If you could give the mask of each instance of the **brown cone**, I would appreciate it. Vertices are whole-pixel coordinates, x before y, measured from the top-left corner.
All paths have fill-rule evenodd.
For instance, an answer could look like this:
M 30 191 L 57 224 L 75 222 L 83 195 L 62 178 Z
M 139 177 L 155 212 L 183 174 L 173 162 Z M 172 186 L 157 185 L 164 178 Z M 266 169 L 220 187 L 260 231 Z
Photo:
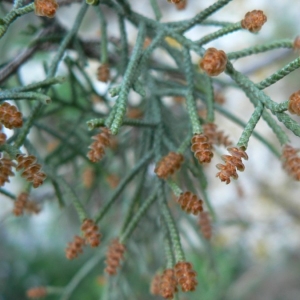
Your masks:
M 196 195 L 191 193 L 192 192 L 187 191 L 187 192 L 181 194 L 177 201 L 180 205 L 182 209 L 188 213 L 192 213 L 192 214 L 196 215 L 202 211 L 203 210 L 202 203 L 203 205 L 203 201 L 199 199 L 198 198 Z
M 196 276 L 196 272 L 192 269 L 192 265 L 188 262 L 179 262 L 175 265 L 174 269 L 175 271 L 175 275 L 177 282 L 181 287 L 183 292 L 193 291 L 196 289 L 197 283 Z
M 114 239 L 110 245 L 108 249 L 106 257 L 106 262 L 105 260 L 106 265 L 105 272 L 109 274 L 110 275 L 114 275 L 117 273 L 117 269 L 120 265 L 120 263 L 123 258 L 125 250 L 126 250 L 125 245 L 121 244 L 118 239 Z

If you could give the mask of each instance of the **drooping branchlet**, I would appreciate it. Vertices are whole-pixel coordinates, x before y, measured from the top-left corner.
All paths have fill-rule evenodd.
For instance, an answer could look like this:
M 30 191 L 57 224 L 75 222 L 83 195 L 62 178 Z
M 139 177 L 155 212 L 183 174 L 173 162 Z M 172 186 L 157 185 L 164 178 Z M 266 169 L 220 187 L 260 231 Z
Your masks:
M 108 63 L 104 63 L 100 65 L 97 70 L 97 79 L 102 82 L 106 82 L 105 83 L 109 81 L 110 79 L 110 69 Z
M 174 268 L 175 272 L 175 276 L 178 284 L 180 285 L 183 292 L 193 291 L 195 290 L 198 283 L 197 282 L 196 277 L 196 273 L 192 268 L 192 267 L 191 263 L 181 261 L 176 264 Z
M 11 161 L 11 159 L 4 157 L 0 159 L 0 186 L 2 186 L 6 183 L 4 182 L 10 182 L 9 178 L 10 176 L 14 176 L 14 174 L 12 171 L 12 167 L 15 167 L 15 163 Z
M 114 239 L 111 243 L 108 249 L 106 257 L 106 262 L 105 260 L 106 265 L 105 272 L 109 274 L 110 275 L 114 275 L 117 273 L 117 269 L 119 266 L 122 259 L 123 259 L 124 253 L 126 249 L 125 245 L 121 244 L 118 239 Z
M 0 109 L 0 122 L 6 127 L 10 129 L 22 127 L 23 123 L 22 117 L 22 113 L 17 110 L 16 106 L 12 105 L 7 102 L 5 102 L 1 104 Z
M 177 201 L 180 205 L 182 209 L 188 213 L 192 213 L 192 214 L 196 215 L 202 211 L 203 209 L 203 201 L 200 199 L 198 199 L 197 195 L 194 194 L 188 191 L 181 194 Z
M 213 156 L 212 147 L 211 143 L 209 143 L 207 136 L 206 136 L 203 134 L 197 134 L 193 136 L 191 141 L 192 145 L 191 144 L 191 149 L 194 154 L 194 156 L 198 159 L 199 163 L 209 163 L 211 160 Z
M 93 220 L 89 219 L 85 219 L 82 224 L 81 229 L 84 234 L 84 238 L 86 239 L 86 243 L 90 245 L 91 247 L 95 247 L 99 246 L 100 242 L 101 235 L 99 232 L 99 231 L 98 227 Z
M 161 276 L 160 280 L 159 289 L 159 293 L 163 298 L 168 299 L 173 299 L 174 296 L 177 291 L 177 282 L 175 276 L 174 270 L 172 269 L 166 269 Z
M 37 287 L 29 289 L 28 289 L 26 293 L 27 297 L 31 299 L 39 299 L 44 297 L 47 296 L 47 291 L 46 287 Z
M 224 51 L 222 50 L 218 50 L 215 48 L 208 48 L 199 64 L 201 69 L 202 69 L 210 76 L 216 76 L 223 72 L 225 70 L 227 62 L 227 57 Z
M 216 177 L 219 177 L 222 182 L 226 181 L 226 184 L 229 184 L 231 180 L 230 179 L 231 177 L 235 179 L 239 178 L 238 177 L 237 170 L 240 171 L 244 171 L 245 167 L 243 163 L 242 164 L 242 159 L 248 160 L 248 156 L 245 151 L 241 148 L 233 147 L 227 149 L 228 151 L 231 155 L 224 155 L 223 154 L 222 159 L 225 163 L 225 165 L 221 164 L 217 164 L 217 168 L 221 171 L 216 174 Z
M 184 159 L 183 154 L 174 152 L 170 152 L 160 160 L 157 164 L 154 170 L 158 177 L 162 179 L 166 179 L 170 176 L 174 174 L 177 170 L 179 170 Z
M 27 180 L 27 181 L 32 182 L 33 187 L 36 188 L 43 184 L 44 180 L 46 179 L 46 175 L 45 173 L 41 171 L 41 165 L 35 162 L 37 161 L 36 156 L 30 155 L 26 157 L 24 154 L 20 154 L 18 155 L 17 156 L 17 161 L 18 163 L 16 169 L 18 171 L 22 169 L 24 169 L 21 175 L 21 176 Z
M 244 18 L 241 22 L 241 27 L 250 31 L 251 32 L 259 32 L 262 27 L 267 20 L 267 18 L 261 10 L 254 10 L 250 12 L 247 12 Z
M 300 90 L 294 93 L 289 97 L 288 108 L 288 109 L 291 114 L 295 114 L 299 116 L 300 114 Z
M 55 15 L 58 8 L 58 4 L 57 4 L 56 0 L 36 0 L 34 1 L 35 7 L 35 14 L 38 16 L 44 16 L 49 18 L 53 18 Z
M 283 167 L 289 175 L 293 177 L 295 180 L 300 181 L 300 157 L 298 154 L 299 150 L 294 148 L 290 145 L 285 145 L 283 148 L 281 159 L 282 159 Z
M 92 162 L 96 162 L 100 161 L 103 157 L 105 153 L 105 148 L 110 146 L 110 139 L 111 137 L 110 130 L 106 128 L 103 128 L 101 132 L 91 138 L 95 141 L 89 146 L 90 151 L 88 152 L 87 156 Z
M 208 240 L 210 240 L 212 235 L 212 229 L 210 217 L 208 213 L 209 212 L 202 211 L 199 216 L 199 220 L 198 224 L 200 225 L 200 229 L 204 238 Z
M 72 242 L 68 243 L 67 247 L 65 250 L 65 252 L 67 259 L 71 260 L 77 257 L 79 257 L 77 256 L 83 252 L 82 246 L 83 247 L 85 244 L 85 239 L 84 239 L 81 237 L 76 235 L 73 240 Z

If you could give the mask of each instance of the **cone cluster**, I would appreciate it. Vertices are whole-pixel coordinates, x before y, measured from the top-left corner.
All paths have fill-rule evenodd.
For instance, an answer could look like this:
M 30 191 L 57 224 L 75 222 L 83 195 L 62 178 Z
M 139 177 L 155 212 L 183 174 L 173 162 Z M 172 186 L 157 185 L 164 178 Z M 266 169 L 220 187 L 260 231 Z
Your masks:
M 215 48 L 208 48 L 205 53 L 201 61 L 200 62 L 200 68 L 204 70 L 209 76 L 216 76 L 223 72 L 225 70 L 227 62 L 227 57 L 224 51 L 222 50 L 218 50 Z
M 230 178 L 237 179 L 238 177 L 237 170 L 240 171 L 244 171 L 245 167 L 242 161 L 242 159 L 248 160 L 248 157 L 246 153 L 242 148 L 232 147 L 227 149 L 228 151 L 231 155 L 224 155 L 223 154 L 222 159 L 225 163 L 225 165 L 221 164 L 217 164 L 217 168 L 221 171 L 217 173 L 216 177 L 219 177 L 222 182 L 226 182 L 226 184 L 230 184 L 231 180 Z
M 56 0 L 36 0 L 34 1 L 35 5 L 35 14 L 38 16 L 42 16 L 50 18 L 53 18 L 55 15 L 58 8 L 58 4 L 57 4 Z
M 188 213 L 191 213 L 195 215 L 199 214 L 203 209 L 203 201 L 196 196 L 197 195 L 190 193 L 192 192 L 187 191 L 187 192 L 181 194 L 177 201 L 180 205 L 182 209 Z
M 83 249 L 82 249 L 85 244 L 85 240 L 81 237 L 76 235 L 73 240 L 72 242 L 68 243 L 68 245 L 66 249 L 65 248 L 66 257 L 71 260 L 78 257 L 83 251 Z
M 98 226 L 97 226 L 93 220 L 89 219 L 85 219 L 81 227 L 82 232 L 83 231 L 86 242 L 88 244 L 92 247 L 96 247 L 99 246 L 100 242 L 101 235 L 99 232 Z
M 29 194 L 25 192 L 21 192 L 14 203 L 13 213 L 15 216 L 19 216 L 23 215 L 25 211 L 27 212 L 36 214 L 40 212 L 40 207 L 34 202 L 29 200 Z
M 96 162 L 100 161 L 103 157 L 105 153 L 105 148 L 110 146 L 110 137 L 111 137 L 109 129 L 105 128 L 103 128 L 101 132 L 98 134 L 92 137 L 92 138 L 94 141 L 89 147 L 90 151 L 88 152 L 87 156 L 92 162 Z
M 150 290 L 152 295 L 159 295 L 166 299 L 173 299 L 175 295 L 178 291 L 178 285 L 180 286 L 183 292 L 195 291 L 197 285 L 196 272 L 192 269 L 192 265 L 188 262 L 181 261 L 177 263 L 173 269 L 165 269 L 162 274 L 156 274 L 153 278 L 151 285 L 151 289 Z
M 168 299 L 173 299 L 174 296 L 177 291 L 177 282 L 175 276 L 174 270 L 172 269 L 166 269 L 161 276 L 160 281 L 159 288 L 160 292 L 159 293 L 163 298 Z
M 241 27 L 250 31 L 251 32 L 259 32 L 262 27 L 267 20 L 267 18 L 261 10 L 254 10 L 250 12 L 247 12 L 244 18 L 241 22 Z
M 36 188 L 43 184 L 44 180 L 46 179 L 46 175 L 45 173 L 41 171 L 41 165 L 35 162 L 37 161 L 36 157 L 32 155 L 26 156 L 24 154 L 20 154 L 18 155 L 17 156 L 17 161 L 18 163 L 16 169 L 18 171 L 23 169 L 21 176 L 27 180 L 27 181 L 32 182 L 33 187 Z
M 217 127 L 218 126 L 214 123 L 207 123 L 203 125 L 203 127 L 204 135 L 207 136 L 208 140 L 208 142 L 212 144 L 213 145 L 222 145 L 226 147 L 228 147 L 232 145 L 232 143 L 230 140 L 229 136 L 225 135 L 224 131 L 220 130 L 218 132 Z
M 192 267 L 191 263 L 187 262 L 179 262 L 175 265 L 174 269 L 175 271 L 175 275 L 178 285 L 180 285 L 183 292 L 193 291 L 196 289 L 197 283 L 196 277 L 196 273 L 192 268 Z
M 108 82 L 110 79 L 110 72 L 109 65 L 107 63 L 103 63 L 105 64 L 102 64 L 98 67 L 97 72 L 97 77 L 98 81 L 104 82 Z
M 14 174 L 12 171 L 12 167 L 15 167 L 15 163 L 11 160 L 8 158 L 4 157 L 0 159 L 0 186 L 2 186 L 6 183 L 4 182 L 10 182 L 9 178 L 10 176 L 14 176 Z
M 207 136 L 203 134 L 197 134 L 193 136 L 191 142 L 192 143 L 191 150 L 194 154 L 194 156 L 198 159 L 199 163 L 209 163 L 211 160 L 213 156 L 212 147 L 211 143 L 208 140 Z
M 125 250 L 126 250 L 125 245 L 121 244 L 118 239 L 114 239 L 108 248 L 107 254 L 106 257 L 106 262 L 105 260 L 106 265 L 105 272 L 109 274 L 110 275 L 114 275 L 117 273 L 117 269 L 120 265 L 120 263 L 123 258 Z
M 288 109 L 291 114 L 295 114 L 299 116 L 300 114 L 300 90 L 291 95 L 289 99 L 288 105 Z
M 153 295 L 160 295 L 160 288 L 161 274 L 156 274 L 152 279 L 150 289 L 150 293 Z
M 295 180 L 300 181 L 300 158 L 298 155 L 299 150 L 296 149 L 289 145 L 285 145 L 283 149 L 282 156 L 283 167 L 287 172 L 290 176 L 292 176 Z
M 204 211 L 202 211 L 199 216 L 199 223 L 202 234 L 205 239 L 210 240 L 212 235 L 212 230 L 211 221 L 208 213 Z
M 12 105 L 7 102 L 5 102 L 1 104 L 0 109 L 0 121 L 5 127 L 10 129 L 22 127 L 23 123 L 22 117 L 22 113 L 17 110 L 16 106 Z
M 154 171 L 157 175 L 158 177 L 162 179 L 166 179 L 170 176 L 174 174 L 177 170 L 179 170 L 184 159 L 183 155 L 179 153 L 174 152 L 170 152 L 160 160 L 157 164 Z

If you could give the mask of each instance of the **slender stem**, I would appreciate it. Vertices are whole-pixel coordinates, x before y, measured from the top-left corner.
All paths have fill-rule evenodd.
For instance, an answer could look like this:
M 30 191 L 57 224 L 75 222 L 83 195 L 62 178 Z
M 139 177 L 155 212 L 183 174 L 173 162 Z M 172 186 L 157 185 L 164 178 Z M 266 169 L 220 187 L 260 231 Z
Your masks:
M 289 39 L 283 39 L 285 40 L 280 40 L 273 42 L 265 44 L 247 48 L 240 51 L 232 52 L 227 53 L 227 58 L 230 60 L 234 60 L 255 54 L 266 52 L 274 49 L 287 48 L 292 48 L 293 46 L 293 41 Z
M 30 84 L 25 86 L 18 87 L 8 90 L 8 91 L 12 93 L 12 92 L 16 93 L 21 92 L 26 92 L 37 89 L 46 87 L 65 82 L 66 81 L 66 77 L 58 76 L 56 77 L 48 78 L 42 81 L 35 83 Z
M 264 89 L 275 83 L 292 72 L 300 67 L 300 57 L 299 57 L 294 60 L 281 69 L 277 71 L 276 72 L 260 82 L 256 84 L 256 87 L 259 89 Z
M 175 195 L 177 197 L 178 197 L 182 194 L 182 190 L 172 179 L 168 179 L 167 183 L 168 185 L 171 189 Z
M 148 163 L 151 158 L 153 154 L 152 150 L 146 154 L 131 170 L 123 179 L 120 183 L 111 197 L 104 206 L 98 213 L 95 218 L 95 223 L 97 223 L 101 221 L 101 220 L 109 209 L 119 196 L 127 185 L 142 168 Z
M 232 24 L 228 25 L 217 31 L 207 35 L 196 41 L 196 43 L 200 46 L 202 46 L 210 42 L 211 41 L 216 39 L 225 35 L 241 29 L 241 22 L 239 22 Z
M 70 42 L 74 35 L 75 35 L 79 28 L 83 18 L 87 10 L 88 6 L 86 3 L 83 3 L 81 8 L 78 13 L 73 26 L 69 32 L 66 35 L 53 59 L 47 74 L 47 78 L 52 78 L 55 74 L 59 63 L 61 59 L 66 48 Z M 39 112 L 42 107 L 42 103 L 37 103 L 33 108 L 31 114 L 24 125 L 15 143 L 15 147 L 19 147 L 23 144 L 30 129 L 33 124 L 34 120 L 37 116 Z
M 164 248 L 166 260 L 166 269 L 170 269 L 173 268 L 174 264 L 174 260 L 172 248 L 172 244 L 168 233 L 167 224 L 163 221 L 162 220 L 162 225 L 164 233 Z
M 125 118 L 123 122 L 123 125 L 126 125 L 136 127 L 148 127 L 152 128 L 157 126 L 159 124 L 155 122 L 149 122 L 141 120 Z M 102 118 L 97 118 L 99 119 L 94 119 L 87 121 L 87 125 L 89 130 L 92 130 L 96 128 L 101 127 L 105 125 L 106 119 Z
M 171 27 L 176 27 L 176 31 L 181 32 L 181 33 L 189 29 L 195 25 L 197 24 L 201 24 L 206 18 L 215 12 L 223 7 L 227 4 L 233 0 L 218 0 L 217 2 L 205 9 L 196 15 L 196 16 L 189 20 L 181 22 L 166 23 L 166 25 L 173 26 Z M 176 26 L 179 25 L 178 27 Z
M 263 112 L 264 107 L 260 102 L 256 107 L 253 113 L 244 129 L 242 134 L 237 144 L 237 147 L 241 147 L 245 149 L 247 149 L 249 140 L 252 135 L 253 132 Z
M 12 99 L 17 100 L 22 100 L 26 99 L 39 100 L 43 103 L 45 104 L 49 104 L 51 103 L 51 99 L 50 97 L 43 94 L 38 93 L 34 92 L 17 92 L 3 91 L 5 92 L 0 92 L 0 100 L 8 100 Z
M 60 180 L 58 180 L 65 190 L 65 192 L 64 197 L 71 200 L 71 202 L 73 205 L 77 213 L 81 223 L 88 217 L 86 212 L 84 208 L 77 195 L 71 186 L 61 177 L 60 176 Z M 54 179 L 56 179 L 57 176 L 52 175 L 49 169 L 47 170 L 46 168 L 47 175 L 49 175 Z
M 124 19 L 120 14 L 118 19 L 119 23 L 119 27 L 121 38 L 121 63 L 120 68 L 122 75 L 125 71 L 128 63 L 128 45 L 126 28 Z
M 100 20 L 101 34 L 101 52 L 100 59 L 102 64 L 107 63 L 108 61 L 108 48 L 107 29 L 107 23 L 103 13 L 99 5 L 96 10 Z
M 150 0 L 150 3 L 152 8 L 155 15 L 156 20 L 159 21 L 161 19 L 162 15 L 161 11 L 157 2 L 157 0 Z
M 91 258 L 86 262 L 85 262 L 79 270 L 74 276 L 65 288 L 62 293 L 60 300 L 66 300 L 70 299 L 70 298 L 78 286 L 94 268 L 98 266 L 99 262 L 104 259 L 104 247 L 100 249 L 100 251 Z
M 182 248 L 179 233 L 177 227 L 167 204 L 165 193 L 162 180 L 161 182 L 160 180 L 159 192 L 158 197 L 159 195 L 159 200 L 160 212 L 168 229 L 172 243 L 174 253 L 176 262 L 183 261 L 185 260 L 185 256 Z
M 194 72 L 189 51 L 185 46 L 183 49 L 184 62 L 186 79 L 187 79 L 187 96 L 186 94 L 187 107 L 190 118 L 192 125 L 193 134 L 199 134 L 203 132 L 202 127 L 201 127 L 198 115 L 195 100 L 193 93 L 194 89 Z
M 214 95 L 213 82 L 211 77 L 206 75 L 205 77 L 206 77 L 207 84 L 205 88 L 206 92 L 206 97 L 207 101 L 206 102 L 207 110 L 207 114 L 206 121 L 209 123 L 213 123 L 215 119 L 214 108 Z
M 10 192 L 5 190 L 1 188 L 0 189 L 0 194 L 2 194 L 8 197 L 13 200 L 17 199 L 16 198 L 16 196 L 11 193 Z
M 140 220 L 154 201 L 157 199 L 157 187 L 152 194 L 145 200 L 141 206 L 134 215 L 132 219 L 125 229 L 123 233 L 121 234 L 120 239 L 119 238 L 121 244 L 124 244 L 126 241 L 130 236 Z
M 113 121 L 110 127 L 111 132 L 113 135 L 117 134 L 122 124 L 124 116 L 126 112 L 128 93 L 129 95 L 130 88 L 135 70 L 137 68 L 138 60 L 141 54 L 145 33 L 145 24 L 141 23 L 137 39 L 130 61 L 126 70 L 122 84 L 121 90 L 116 104 L 117 106 Z
M 183 154 L 190 144 L 191 142 L 191 138 L 192 138 L 189 134 L 183 141 L 179 147 L 177 151 L 177 153 L 179 153 Z
M 215 104 L 215 109 L 228 118 L 240 126 L 240 127 L 245 128 L 246 124 L 246 123 L 218 104 Z M 280 158 L 281 155 L 277 149 L 263 137 L 260 134 L 255 131 L 253 131 L 253 136 L 266 146 L 277 158 Z M 281 129 L 280 126 L 279 129 Z M 282 141 L 285 142 L 285 141 L 286 140 Z
M 2 20 L 2 24 L 0 26 L 0 40 L 2 37 L 6 32 L 11 23 L 20 16 L 32 12 L 34 9 L 34 3 L 31 3 L 26 6 L 19 8 L 15 8 L 8 13 Z

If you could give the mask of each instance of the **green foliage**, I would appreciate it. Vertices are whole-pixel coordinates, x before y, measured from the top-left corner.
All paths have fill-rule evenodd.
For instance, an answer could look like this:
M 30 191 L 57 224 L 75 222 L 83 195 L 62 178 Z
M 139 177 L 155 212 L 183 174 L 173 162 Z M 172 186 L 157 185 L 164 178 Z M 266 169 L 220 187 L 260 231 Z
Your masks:
M 221 77 L 211 76 L 196 65 L 191 53 L 204 61 L 206 57 L 207 44 L 238 30 L 244 30 L 241 22 L 231 23 L 210 19 L 213 14 L 227 5 L 231 0 L 218 0 L 189 19 L 173 22 L 160 22 L 164 15 L 161 1 L 149 0 L 156 19 L 137 13 L 131 0 L 81 1 L 73 23 L 67 29 L 59 22 L 59 18 L 47 19 L 31 15 L 40 0 L 0 3 L 3 11 L 0 21 L 0 48 L 6 50 L 5 40 L 13 29 L 19 33 L 11 38 L 23 49 L 16 56 L 10 43 L 0 67 L 0 122 L 5 125 L 7 115 L 11 114 L 9 121 L 17 117 L 13 112 L 3 112 L 1 104 L 10 100 L 23 115 L 23 127 L 7 131 L 11 136 L 1 144 L 0 179 L 8 183 L 8 171 L 1 159 L 6 158 L 17 163 L 18 155 L 22 153 L 36 156 L 37 162 L 23 168 L 34 177 L 40 170 L 39 164 L 47 176 L 46 183 L 35 192 L 30 179 L 21 179 L 21 190 L 43 201 L 58 203 L 64 219 L 70 219 L 70 231 L 63 226 L 64 246 L 75 235 L 84 235 L 81 225 L 86 218 L 95 221 L 94 230 L 101 232 L 103 242 L 95 249 L 84 248 L 84 255 L 71 262 L 62 257 L 62 243 L 57 243 L 57 249 L 47 250 L 37 247 L 33 254 L 10 245 L 4 258 L 10 266 L 0 294 L 5 299 L 23 299 L 25 290 L 32 286 L 41 285 L 48 287 L 49 299 L 153 299 L 148 292 L 151 279 L 156 272 L 173 267 L 177 262 L 190 261 L 197 274 L 199 285 L 194 294 L 188 293 L 188 299 L 219 300 L 231 299 L 228 291 L 231 285 L 248 267 L 244 262 L 247 253 L 236 244 L 232 248 L 222 247 L 213 239 L 209 242 L 194 218 L 190 218 L 173 203 L 172 196 L 178 198 L 185 189 L 202 196 L 205 211 L 209 212 L 213 228 L 218 226 L 219 216 L 210 200 L 206 170 L 193 156 L 194 147 L 204 153 L 212 151 L 212 146 L 220 146 L 225 137 L 220 133 L 210 136 L 206 131 L 206 126 L 216 121 L 215 112 L 220 113 L 244 130 L 236 143 L 237 151 L 224 159 L 225 179 L 218 175 L 222 181 L 230 182 L 230 177 L 237 178 L 236 170 L 243 171 L 242 155 L 254 136 L 280 158 L 281 149 L 256 131 L 257 123 L 263 119 L 272 130 L 280 145 L 285 147 L 293 135 L 300 136 L 300 125 L 287 113 L 290 101 L 274 102 L 265 90 L 300 67 L 300 59 L 296 58 L 260 82 L 255 83 L 235 67 L 235 61 L 244 57 L 284 48 L 293 49 L 293 39 L 278 40 L 236 51 L 234 47 L 226 55 L 226 61 L 209 61 L 213 65 L 221 65 Z M 217 94 L 229 87 L 243 91 L 254 107 L 249 120 L 241 120 L 235 113 L 216 101 Z M 116 235 L 127 249 L 121 268 L 116 276 L 103 276 L 105 253 L 108 243 Z M 157 177 L 153 169 L 170 151 L 182 154 L 185 160 L 180 170 L 177 162 L 171 162 L 164 168 L 171 168 L 170 174 L 179 173 L 165 180 Z M 44 71 L 43 78 L 36 78 L 34 83 L 27 84 L 20 71 L 27 62 L 36 62 L 36 56 Z M 186 32 L 196 27 L 212 26 L 217 29 L 195 41 L 187 37 Z M 87 38 L 80 32 L 84 22 L 100 28 L 102 37 Z M 0 194 L 10 199 L 17 206 L 19 191 L 11 186 L 0 187 Z M 109 67 L 109 73 L 102 83 L 97 82 L 97 74 L 91 74 L 87 67 L 97 60 L 98 80 L 107 70 L 102 66 Z M 36 20 L 28 26 L 13 28 L 17 17 L 26 20 L 27 14 Z M 197 233 L 197 247 L 187 232 L 182 232 L 185 222 Z M 131 41 L 129 22 L 138 33 L 133 45 Z M 298 176 L 300 165 L 291 162 L 290 172 Z M 110 27 L 115 20 L 119 38 L 111 36 Z M 93 19 L 84 19 L 89 11 L 95 11 Z M 190 149 L 192 136 L 198 136 L 197 140 Z M 70 5 L 73 1 L 61 1 L 61 6 Z M 205 117 L 198 114 L 201 109 L 207 109 Z M 23 35 L 22 44 L 17 38 Z M 178 297 L 187 297 L 180 292 Z M 177 104 L 174 97 L 180 98 Z

